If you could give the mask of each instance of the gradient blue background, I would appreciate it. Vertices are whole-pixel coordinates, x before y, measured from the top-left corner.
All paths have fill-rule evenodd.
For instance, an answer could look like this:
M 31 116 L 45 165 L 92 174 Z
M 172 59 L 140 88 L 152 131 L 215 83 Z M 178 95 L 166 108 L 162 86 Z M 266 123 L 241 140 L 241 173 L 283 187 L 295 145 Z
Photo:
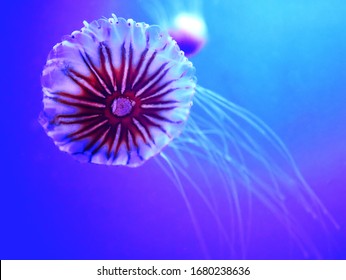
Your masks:
M 49 51 L 64 35 L 81 28 L 83 20 L 91 20 L 114 13 L 122 17 L 154 23 L 152 17 L 137 4 L 141 1 L 46 1 L 34 0 L 30 1 L 7 1 L 2 4 L 1 59 L 2 102 L 1 111 L 1 179 L 0 208 L 1 212 L 0 259 L 179 259 L 204 258 L 186 207 L 180 194 L 155 163 L 150 161 L 141 168 L 133 169 L 81 164 L 57 149 L 38 124 L 37 117 L 42 107 L 41 98 L 40 75 Z M 209 30 L 209 41 L 201 53 L 192 59 L 197 69 L 198 80 L 200 84 L 219 93 L 256 114 L 272 127 L 288 146 L 307 180 L 340 225 L 340 230 L 330 234 L 337 245 L 331 249 L 321 245 L 323 258 L 346 259 L 346 141 L 346 2 L 341 0 L 299 0 L 285 1 L 263 0 L 247 1 L 204 1 L 203 11 Z M 289 259 L 302 258 L 302 254 L 293 246 L 283 227 L 258 203 L 254 202 L 254 222 L 246 257 L 250 259 Z M 204 233 L 204 237 L 211 258 L 227 258 L 231 255 L 220 245 L 214 223 L 198 196 L 192 190 L 189 195 Z M 317 235 L 317 243 L 326 241 Z M 316 235 L 311 228 L 310 236 Z

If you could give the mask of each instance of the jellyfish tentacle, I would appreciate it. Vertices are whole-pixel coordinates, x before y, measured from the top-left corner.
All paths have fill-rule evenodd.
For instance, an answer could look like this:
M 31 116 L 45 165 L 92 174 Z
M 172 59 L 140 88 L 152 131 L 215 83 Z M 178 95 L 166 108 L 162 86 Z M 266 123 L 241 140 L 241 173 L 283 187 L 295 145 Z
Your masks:
M 216 177 L 220 179 L 220 186 L 223 187 L 228 201 L 227 205 L 228 209 L 221 209 L 222 212 L 229 211 L 231 219 L 229 220 L 230 224 L 231 238 L 230 240 L 231 244 L 230 248 L 238 247 L 240 254 L 244 256 L 246 249 L 246 239 L 248 235 L 245 231 L 241 208 L 237 193 L 237 189 L 235 183 L 235 178 L 233 177 L 232 170 L 228 170 L 224 168 L 224 153 L 218 153 L 222 150 L 214 142 L 210 140 L 206 131 L 201 129 L 195 120 L 196 119 L 192 116 L 189 121 L 184 133 L 180 138 L 172 143 L 177 145 L 172 148 L 176 151 L 180 150 L 185 153 L 185 156 L 189 158 L 188 154 L 193 155 L 192 159 L 197 156 L 207 162 L 211 162 L 218 175 Z M 218 191 L 212 185 L 209 189 L 210 189 L 212 197 L 216 197 L 214 193 Z M 196 134 L 198 141 L 190 141 L 190 139 L 195 139 Z M 216 198 L 213 206 L 217 207 Z M 205 172 L 202 167 L 200 170 L 201 173 Z M 189 140 L 185 145 L 184 140 Z M 192 135 L 186 135 L 187 132 Z M 199 123 L 205 123 L 203 122 L 198 122 Z
M 292 175 L 290 175 L 281 167 L 276 164 L 276 162 L 267 155 L 265 150 L 261 149 L 251 136 L 244 134 L 248 143 L 252 145 L 247 150 L 254 155 L 253 151 L 262 151 L 257 155 L 266 155 L 266 158 L 262 157 L 261 161 L 265 162 L 267 160 L 266 166 L 270 166 L 275 181 L 275 178 L 284 178 L 292 182 L 292 178 L 300 187 L 302 191 L 296 194 L 298 196 L 306 210 L 313 216 L 324 216 L 327 218 L 322 220 L 323 223 L 327 221 L 333 224 L 333 227 L 339 228 L 339 226 L 305 180 L 286 146 L 273 130 L 268 127 L 265 123 L 252 113 L 237 105 L 228 101 L 221 96 L 209 90 L 198 87 L 197 92 L 204 94 L 204 98 L 200 99 L 211 100 L 212 99 L 217 101 L 217 105 L 222 107 L 227 111 L 231 113 L 226 117 L 229 121 L 233 121 L 230 116 L 233 114 L 243 120 L 253 128 L 253 129 L 261 134 L 271 147 L 275 149 L 283 159 L 286 164 L 287 170 L 291 170 Z M 283 195 L 277 185 L 276 189 L 282 198 Z
M 175 164 L 175 163 L 172 159 L 168 157 L 161 151 L 160 157 L 163 161 L 168 167 L 168 168 L 164 166 L 160 159 L 155 158 L 157 163 L 173 182 L 176 187 L 181 195 L 187 208 L 193 224 L 195 231 L 203 252 L 206 258 L 210 258 L 208 250 L 205 243 L 203 235 L 193 209 L 186 193 L 183 185 L 181 180 L 181 176 L 190 181 L 195 188 L 195 190 L 199 190 L 198 186 L 195 185 L 192 180 L 189 180 L 189 176 L 180 168 L 179 164 Z M 205 197 L 202 192 L 198 192 L 207 204 L 211 211 L 213 211 L 211 206 L 208 201 Z M 223 228 L 222 224 L 219 220 L 215 214 L 215 216 L 218 222 L 218 225 L 222 231 Z M 226 233 L 223 234 L 227 237 Z
M 289 235 L 294 241 L 305 257 L 313 256 L 319 258 L 321 255 L 316 245 L 309 239 L 303 226 L 298 223 L 296 216 L 291 213 L 287 201 L 294 199 L 300 204 L 302 210 L 313 218 L 318 217 L 319 225 L 328 236 L 330 229 L 328 225 L 337 226 L 323 205 L 303 178 L 292 157 L 283 143 L 275 133 L 259 119 L 244 109 L 226 100 L 217 94 L 197 85 L 197 93 L 194 100 L 194 114 L 192 114 L 182 135 L 171 143 L 170 159 L 177 167 L 193 165 L 197 172 L 206 172 L 193 162 L 202 160 L 211 164 L 218 175 L 213 175 L 219 179 L 227 197 L 232 225 L 238 229 L 236 233 L 230 232 L 230 237 L 241 240 L 240 251 L 245 252 L 249 241 L 247 233 L 251 230 L 251 216 L 253 198 L 261 201 L 286 229 Z M 245 213 L 242 200 L 244 190 L 249 204 Z M 224 213 L 225 209 L 214 208 L 215 213 Z M 175 167 L 184 171 L 179 173 L 184 178 L 185 169 Z M 193 182 L 193 175 L 188 176 Z

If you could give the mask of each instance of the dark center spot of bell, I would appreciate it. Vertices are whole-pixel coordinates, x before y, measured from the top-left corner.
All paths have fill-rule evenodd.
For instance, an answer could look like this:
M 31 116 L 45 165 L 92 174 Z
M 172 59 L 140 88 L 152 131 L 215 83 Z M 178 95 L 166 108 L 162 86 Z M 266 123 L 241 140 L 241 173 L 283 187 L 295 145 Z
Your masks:
M 119 117 L 123 117 L 131 113 L 134 103 L 134 102 L 127 98 L 123 97 L 119 97 L 114 100 L 112 106 L 112 110 L 113 114 Z

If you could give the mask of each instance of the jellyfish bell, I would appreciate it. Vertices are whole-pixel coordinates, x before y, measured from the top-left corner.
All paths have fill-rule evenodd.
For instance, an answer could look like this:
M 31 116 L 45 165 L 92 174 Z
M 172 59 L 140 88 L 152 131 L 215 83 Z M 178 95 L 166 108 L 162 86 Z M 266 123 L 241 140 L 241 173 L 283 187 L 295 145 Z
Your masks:
M 157 154 L 170 142 L 181 133 L 189 114 L 195 89 L 194 69 L 174 40 L 164 31 L 157 27 L 113 16 L 109 19 L 100 19 L 90 23 L 85 22 L 81 31 L 76 31 L 55 46 L 49 55 L 42 75 L 43 99 L 44 107 L 40 120 L 47 133 L 61 150 L 73 155 L 80 160 L 100 164 L 138 166 Z

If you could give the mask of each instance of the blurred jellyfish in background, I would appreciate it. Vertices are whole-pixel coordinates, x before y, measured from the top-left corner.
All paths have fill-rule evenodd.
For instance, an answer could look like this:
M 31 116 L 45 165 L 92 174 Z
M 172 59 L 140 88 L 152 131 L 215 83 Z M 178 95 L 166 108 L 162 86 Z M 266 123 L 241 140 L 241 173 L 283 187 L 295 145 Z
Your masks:
M 161 168 L 172 179 L 184 198 L 205 256 L 209 258 L 208 247 L 204 241 L 205 234 L 186 191 L 190 186 L 198 193 L 214 218 L 216 226 L 213 230 L 218 231 L 223 244 L 230 256 L 246 257 L 247 239 L 251 230 L 252 202 L 254 198 L 260 200 L 282 224 L 306 257 L 319 257 L 319 249 L 305 232 L 303 225 L 298 222 L 297 215 L 307 213 L 327 235 L 331 224 L 336 225 L 327 211 L 302 176 L 286 147 L 275 133 L 257 117 L 214 92 L 196 84 L 194 69 L 179 47 L 191 56 L 199 52 L 206 41 L 206 26 L 200 14 L 178 13 L 173 21 L 161 22 L 163 29 L 114 16 L 109 19 L 102 19 L 89 23 L 85 22 L 81 31 L 76 31 L 55 46 L 49 55 L 42 77 L 44 97 L 44 108 L 40 119 L 42 126 L 60 149 L 73 155 L 82 161 L 111 165 L 122 165 L 139 168 L 144 162 L 153 157 Z M 164 7 L 156 5 L 154 11 L 161 15 Z
M 207 27 L 202 12 L 202 3 L 200 0 L 184 1 L 169 1 L 161 2 L 153 0 L 149 1 L 140 1 L 141 5 L 151 16 L 154 23 L 158 23 L 164 29 L 172 36 L 179 46 L 184 52 L 187 57 L 190 57 L 198 53 L 203 47 L 207 41 Z

